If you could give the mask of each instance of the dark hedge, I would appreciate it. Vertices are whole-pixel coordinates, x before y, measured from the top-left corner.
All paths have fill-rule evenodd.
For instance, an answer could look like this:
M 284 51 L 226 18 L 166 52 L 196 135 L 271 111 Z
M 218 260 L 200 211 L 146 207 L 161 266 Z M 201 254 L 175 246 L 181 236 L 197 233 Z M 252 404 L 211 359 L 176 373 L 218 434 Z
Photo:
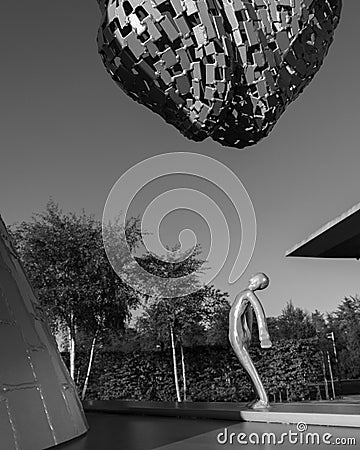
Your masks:
M 115 352 L 98 352 L 95 357 L 86 398 L 87 400 L 104 399 L 155 401 L 176 401 L 173 374 L 171 351 L 160 352 L 133 352 L 129 353 Z M 250 351 L 252 357 L 262 379 L 271 401 L 295 401 L 309 399 L 311 386 L 321 381 L 321 361 L 314 343 L 299 340 L 278 342 L 270 349 L 263 350 L 254 346 Z M 230 348 L 210 347 L 184 348 L 187 384 L 187 400 L 196 401 L 225 401 L 229 402 L 250 401 L 255 395 L 250 380 Z M 87 367 L 87 354 L 77 353 L 77 384 L 80 392 Z M 182 383 L 180 357 L 178 357 L 178 368 L 179 382 L 182 390 Z M 63 358 L 68 365 L 68 353 L 63 353 Z

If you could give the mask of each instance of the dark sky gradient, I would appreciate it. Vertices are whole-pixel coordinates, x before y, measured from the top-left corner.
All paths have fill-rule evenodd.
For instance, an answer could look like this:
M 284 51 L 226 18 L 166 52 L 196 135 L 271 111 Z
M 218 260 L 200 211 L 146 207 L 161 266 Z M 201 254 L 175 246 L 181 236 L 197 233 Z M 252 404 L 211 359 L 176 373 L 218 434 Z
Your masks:
M 1 122 L 0 211 L 7 224 L 29 219 L 32 214 L 43 210 L 50 196 L 66 211 L 79 211 L 83 208 L 100 219 L 109 190 L 124 171 L 145 158 L 170 151 L 196 152 L 216 158 L 232 169 L 241 179 L 253 201 L 258 223 L 258 239 L 253 259 L 239 283 L 231 288 L 232 295 L 246 284 L 247 278 L 252 272 L 263 271 L 270 275 L 271 285 L 261 294 L 268 315 L 279 314 L 288 299 L 310 311 L 317 308 L 323 311 L 333 310 L 344 296 L 360 292 L 359 261 L 345 261 L 285 259 L 285 251 L 327 222 L 360 201 L 359 194 L 360 181 L 359 120 L 360 90 L 359 30 L 360 4 L 357 0 L 345 0 L 342 17 L 335 39 L 322 69 L 307 89 L 286 111 L 269 137 L 255 146 L 242 151 L 222 147 L 209 139 L 201 143 L 191 143 L 159 117 L 130 99 L 118 89 L 104 69 L 98 55 L 95 39 L 100 18 L 96 0 L 57 1 L 36 0 L 32 2 L 2 2 L 1 14 L 4 18 L 1 30 Z M 219 287 L 229 290 L 221 277 Z

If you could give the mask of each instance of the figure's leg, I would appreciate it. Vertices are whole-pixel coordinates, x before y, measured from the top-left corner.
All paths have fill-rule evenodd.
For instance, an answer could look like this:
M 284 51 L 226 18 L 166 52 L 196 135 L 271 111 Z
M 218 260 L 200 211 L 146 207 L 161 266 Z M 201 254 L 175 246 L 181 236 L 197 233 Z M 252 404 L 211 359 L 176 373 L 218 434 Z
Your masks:
M 250 407 L 255 408 L 266 408 L 270 406 L 268 398 L 265 390 L 261 381 L 258 373 L 253 363 L 247 350 L 245 345 L 241 341 L 240 343 L 232 333 L 229 337 L 231 345 L 237 357 L 242 365 L 249 375 L 252 381 L 259 398 L 259 400 Z

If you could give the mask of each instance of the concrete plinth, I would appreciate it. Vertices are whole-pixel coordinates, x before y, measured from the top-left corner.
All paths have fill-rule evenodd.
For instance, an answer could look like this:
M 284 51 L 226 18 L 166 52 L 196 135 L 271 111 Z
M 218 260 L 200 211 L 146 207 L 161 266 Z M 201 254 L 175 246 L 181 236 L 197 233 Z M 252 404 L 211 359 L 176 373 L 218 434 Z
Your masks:
M 360 404 L 315 402 L 291 403 L 280 403 L 274 404 L 267 410 L 250 410 L 245 403 L 209 402 L 185 402 L 181 403 L 163 402 L 110 401 L 94 401 L 85 403 L 85 410 L 91 412 L 101 412 L 121 414 L 132 414 L 174 417 L 187 417 L 207 419 L 214 419 L 231 420 L 239 422 L 251 422 L 293 424 L 304 422 L 308 425 L 319 425 L 341 427 L 353 427 L 360 428 Z

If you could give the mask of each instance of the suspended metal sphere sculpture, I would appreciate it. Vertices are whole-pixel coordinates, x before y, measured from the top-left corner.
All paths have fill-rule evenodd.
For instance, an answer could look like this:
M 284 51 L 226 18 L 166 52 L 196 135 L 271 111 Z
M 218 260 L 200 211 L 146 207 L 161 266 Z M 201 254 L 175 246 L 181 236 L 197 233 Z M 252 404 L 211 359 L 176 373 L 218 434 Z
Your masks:
M 289 103 L 295 99 L 309 83 L 319 69 L 327 53 L 340 17 L 341 0 L 98 0 L 103 16 L 98 35 L 99 52 L 106 68 L 114 80 L 130 97 L 159 114 L 188 138 L 200 142 L 209 136 L 226 146 L 241 148 L 255 144 L 269 133 Z

